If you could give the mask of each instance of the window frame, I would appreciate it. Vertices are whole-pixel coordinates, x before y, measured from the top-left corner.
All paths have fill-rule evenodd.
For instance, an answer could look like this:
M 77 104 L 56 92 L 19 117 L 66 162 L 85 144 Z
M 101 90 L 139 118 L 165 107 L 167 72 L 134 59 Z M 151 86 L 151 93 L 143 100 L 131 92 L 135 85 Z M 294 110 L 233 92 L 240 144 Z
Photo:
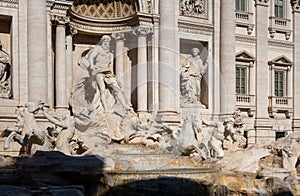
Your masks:
M 279 97 L 286 97 L 287 93 L 287 89 L 286 86 L 287 82 L 286 79 L 287 79 L 286 75 L 286 71 L 281 69 L 275 69 L 274 72 L 274 96 Z M 281 75 L 281 77 L 282 81 L 279 81 L 279 75 Z
M 249 81 L 248 83 L 249 78 L 248 74 L 249 74 L 248 68 L 247 66 L 237 62 L 235 69 L 236 71 L 235 80 L 236 78 L 236 86 L 235 93 L 241 95 L 245 95 L 249 94 L 249 89 L 248 85 Z M 242 82 L 241 71 L 243 70 L 245 71 L 244 76 L 244 92 L 242 92 Z M 237 72 L 238 68 L 240 71 L 239 70 L 240 75 L 239 80 L 239 84 L 238 86 L 237 79 Z M 239 90 L 238 88 L 239 85 Z
M 286 17 L 286 4 L 284 0 L 274 0 L 274 5 L 273 10 L 274 8 L 274 14 L 275 18 L 285 19 Z M 282 1 L 282 5 L 280 5 L 279 6 L 278 1 Z M 282 12 L 281 14 L 279 10 L 280 10 L 280 8 Z
M 292 75 L 291 70 L 293 65 L 292 61 L 287 58 L 286 56 L 282 55 L 268 62 L 268 63 L 270 67 L 271 79 L 272 89 L 271 96 L 282 98 L 285 98 L 291 96 L 291 88 L 292 82 L 291 84 Z M 281 72 L 283 76 L 283 82 L 282 86 L 283 88 L 283 92 L 282 94 L 278 94 L 276 91 L 276 72 Z
M 241 12 L 248 12 L 248 0 L 235 0 L 235 10 Z M 242 7 L 242 2 L 244 2 L 244 9 L 242 9 L 243 5 Z

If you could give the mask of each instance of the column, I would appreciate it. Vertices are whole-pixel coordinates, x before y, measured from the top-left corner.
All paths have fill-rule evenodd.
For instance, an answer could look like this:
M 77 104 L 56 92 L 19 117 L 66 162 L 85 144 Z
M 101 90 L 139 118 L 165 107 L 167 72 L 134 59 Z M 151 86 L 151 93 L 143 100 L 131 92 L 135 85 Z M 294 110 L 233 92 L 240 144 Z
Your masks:
M 179 5 L 178 0 L 164 0 L 160 2 L 160 14 L 159 45 L 160 49 L 159 58 L 160 56 L 159 63 L 159 111 L 156 119 L 160 122 L 166 122 L 170 124 L 175 124 L 180 121 L 180 117 L 179 113 L 180 107 L 179 103 L 180 95 L 179 82 L 180 76 L 179 65 L 177 64 L 177 60 L 179 53 L 178 27 L 178 12 L 179 8 L 177 6 Z
M 116 54 L 115 58 L 116 64 L 115 69 L 116 67 L 116 75 L 118 79 L 121 84 L 123 89 L 124 89 L 124 60 L 125 44 L 124 33 L 121 32 L 113 34 L 115 35 L 112 36 L 115 37 L 116 43 Z
M 234 112 L 236 103 L 235 90 L 235 52 L 235 10 L 235 0 L 227 0 L 225 1 L 221 1 L 221 31 L 220 50 L 221 48 L 220 55 L 220 71 L 221 75 L 220 98 L 220 109 L 221 115 L 230 115 Z
M 270 72 L 268 64 L 268 30 L 266 24 L 269 24 L 269 13 L 268 15 L 269 7 L 269 1 L 264 1 L 256 0 L 256 34 L 257 38 L 256 49 L 256 106 L 256 117 L 255 121 L 256 137 L 256 143 L 262 143 L 269 142 L 275 140 L 275 132 L 271 130 L 273 127 L 272 122 L 269 118 L 268 109 L 269 103 L 268 96 L 271 95 L 270 92 L 271 86 L 269 76 Z M 271 79 L 272 81 L 273 75 Z
M 138 52 L 137 57 L 138 55 L 137 61 L 138 65 L 137 66 L 137 102 L 138 102 L 137 106 L 137 111 L 140 117 L 142 117 L 147 113 L 148 109 L 148 94 L 147 90 L 148 86 L 147 85 L 148 79 L 147 74 L 148 76 L 148 70 L 147 72 L 148 67 L 147 54 L 147 36 L 149 32 L 150 34 L 150 29 L 145 27 L 140 27 L 135 30 L 135 33 L 138 37 Z
M 40 100 L 47 102 L 48 100 L 48 89 L 47 58 L 47 21 L 46 0 L 31 0 L 27 2 L 27 11 L 28 15 L 27 18 L 27 35 L 28 43 L 27 47 L 28 51 L 28 99 L 33 102 Z
M 28 86 L 28 79 L 29 81 L 28 72 L 28 52 L 27 27 L 27 4 L 28 4 L 27 0 L 19 0 L 19 14 L 18 12 L 19 18 L 19 25 L 18 29 L 19 33 L 19 41 L 18 39 L 19 47 L 19 64 L 23 66 L 19 66 L 19 100 L 20 104 L 24 104 L 29 101 L 28 100 L 28 93 L 29 91 Z
M 132 63 L 128 55 L 128 52 L 129 50 L 126 46 L 124 49 L 124 73 L 123 80 L 127 82 L 124 82 L 123 90 L 126 98 L 129 102 L 131 99 L 131 89 L 132 83 L 131 85 L 132 75 Z
M 213 75 L 212 73 L 213 81 L 213 87 L 212 94 L 213 98 L 212 105 L 212 114 L 213 120 L 218 120 L 218 119 L 220 112 L 220 102 L 221 104 L 220 98 L 221 100 L 220 93 L 220 83 L 220 61 L 221 63 L 220 56 L 220 37 L 221 25 L 215 25 L 214 35 L 213 40 L 213 54 L 212 58 L 213 60 L 212 69 Z M 215 3 L 213 7 L 214 15 L 214 19 L 213 17 L 214 24 L 220 24 L 221 8 L 221 1 L 215 1 Z
M 300 131 L 300 101 L 299 103 L 300 97 L 300 47 L 300 25 L 299 27 L 300 21 L 300 0 L 295 0 L 297 1 L 291 1 L 293 12 L 293 29 L 294 49 L 294 54 L 293 52 L 294 60 L 293 71 L 294 75 L 294 79 L 293 86 L 294 86 L 293 91 L 293 108 L 294 110 L 293 123 L 292 127 L 294 131 Z
M 159 86 L 159 81 L 158 77 L 159 73 L 158 69 L 159 67 L 158 63 L 159 61 L 159 27 L 158 18 L 155 18 L 154 21 L 153 34 L 151 37 L 151 58 L 149 63 L 148 76 L 148 90 L 149 88 L 148 95 L 148 110 L 153 113 L 152 114 L 152 115 L 156 115 L 159 109 L 159 92 L 158 94 L 159 89 L 158 84 Z
M 67 89 L 67 76 L 66 55 L 66 29 L 65 25 L 67 21 L 65 17 L 57 16 L 55 17 L 56 27 L 56 31 L 55 52 L 55 83 L 56 97 L 55 95 L 56 101 L 56 109 L 59 110 L 65 110 L 68 108 Z
M 73 50 L 73 37 L 76 33 L 77 35 L 77 29 L 76 29 L 70 26 L 68 35 L 66 37 L 66 59 L 67 73 L 67 98 L 69 98 L 70 97 L 73 86 Z

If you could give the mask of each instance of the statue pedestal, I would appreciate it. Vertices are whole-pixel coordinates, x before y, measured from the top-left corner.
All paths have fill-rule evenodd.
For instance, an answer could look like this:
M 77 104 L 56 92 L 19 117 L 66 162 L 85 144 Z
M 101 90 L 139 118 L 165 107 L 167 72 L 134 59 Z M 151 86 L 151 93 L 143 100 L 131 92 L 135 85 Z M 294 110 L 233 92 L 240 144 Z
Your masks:
M 184 117 L 186 114 L 190 114 L 201 113 L 202 117 L 205 117 L 205 119 L 209 119 L 210 117 L 210 113 L 208 109 L 206 109 L 206 106 L 201 104 L 202 105 L 194 104 L 189 104 L 191 105 L 187 105 L 181 106 L 181 112 Z
M 181 115 L 180 114 L 176 112 L 177 113 L 173 112 L 164 111 L 162 112 L 158 112 L 156 119 L 157 122 L 161 123 L 165 123 L 170 125 L 175 126 L 179 124 L 181 119 Z

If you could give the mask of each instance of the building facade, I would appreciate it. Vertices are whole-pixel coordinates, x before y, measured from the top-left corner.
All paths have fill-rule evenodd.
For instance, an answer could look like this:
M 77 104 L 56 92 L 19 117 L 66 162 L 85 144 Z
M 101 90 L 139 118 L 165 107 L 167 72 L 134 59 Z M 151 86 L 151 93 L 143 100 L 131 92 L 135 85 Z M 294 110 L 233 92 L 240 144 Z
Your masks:
M 230 116 L 238 108 L 245 124 L 244 134 L 247 139 L 248 145 L 272 141 L 291 132 L 300 130 L 300 25 L 300 1 L 296 0 L 171 0 L 47 0 L 0 0 L 1 79 L 0 106 L 0 125 L 1 131 L 16 121 L 15 109 L 29 102 L 42 100 L 49 107 L 59 111 L 69 113 L 72 109 L 71 104 L 73 88 L 80 68 L 80 62 L 85 50 L 95 47 L 105 34 L 111 37 L 111 50 L 114 56 L 114 72 L 125 95 L 141 119 L 153 119 L 171 124 L 179 124 L 182 114 L 191 111 L 199 111 L 207 118 L 222 120 Z M 190 65 L 198 64 L 203 70 L 196 70 L 196 77 L 188 71 Z

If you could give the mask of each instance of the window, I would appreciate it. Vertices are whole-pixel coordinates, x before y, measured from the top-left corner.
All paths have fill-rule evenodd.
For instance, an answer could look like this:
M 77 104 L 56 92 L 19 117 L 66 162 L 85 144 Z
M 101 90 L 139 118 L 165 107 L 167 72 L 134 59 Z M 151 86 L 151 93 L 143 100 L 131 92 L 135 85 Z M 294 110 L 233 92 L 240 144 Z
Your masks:
M 247 7 L 246 0 L 236 0 L 236 10 L 239 11 L 247 11 Z
M 287 56 L 282 55 L 268 62 L 269 66 L 270 66 L 269 70 L 270 70 L 269 80 L 271 85 L 272 85 L 269 97 L 268 96 L 269 101 L 268 112 L 270 117 L 274 118 L 274 116 L 280 114 L 278 113 L 282 113 L 280 115 L 284 114 L 286 118 L 290 118 L 293 111 L 292 84 L 293 86 L 292 75 L 292 61 L 286 57 Z
M 236 67 L 236 93 L 241 94 L 246 94 L 247 92 L 247 78 L 246 76 L 247 72 L 247 68 L 243 67 Z
M 274 9 L 275 17 L 280 18 L 284 18 L 284 1 L 282 0 L 275 0 L 274 3 Z
M 284 71 L 275 71 L 274 74 L 275 74 L 274 78 L 275 86 L 274 92 L 275 96 L 282 97 L 284 96 L 284 82 L 285 78 L 284 75 Z

